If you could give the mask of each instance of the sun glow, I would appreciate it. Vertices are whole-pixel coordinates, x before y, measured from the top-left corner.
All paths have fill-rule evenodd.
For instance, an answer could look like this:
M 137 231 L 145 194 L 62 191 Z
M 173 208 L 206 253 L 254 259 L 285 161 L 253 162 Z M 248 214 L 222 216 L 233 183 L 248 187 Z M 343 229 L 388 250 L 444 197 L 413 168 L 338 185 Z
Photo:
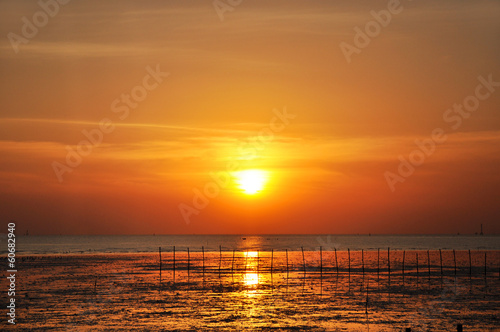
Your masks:
M 258 252 L 256 251 L 247 251 L 246 253 L 246 257 L 251 257 L 253 258 L 258 257 Z
M 244 281 L 245 285 L 249 286 L 253 286 L 258 284 L 259 282 L 259 275 L 256 273 L 248 273 L 244 275 Z
M 240 189 L 245 193 L 249 195 L 253 195 L 263 190 L 264 187 L 268 179 L 268 172 L 260 170 L 246 170 L 237 172 L 233 175 L 236 177 L 236 181 Z

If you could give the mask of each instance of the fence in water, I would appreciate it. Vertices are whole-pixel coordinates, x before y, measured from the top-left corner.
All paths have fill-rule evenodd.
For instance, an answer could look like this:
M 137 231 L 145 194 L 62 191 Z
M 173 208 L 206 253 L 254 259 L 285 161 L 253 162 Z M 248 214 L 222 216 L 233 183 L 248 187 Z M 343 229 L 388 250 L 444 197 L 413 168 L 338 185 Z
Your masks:
M 194 251 L 187 248 L 180 250 L 173 246 L 166 252 L 160 246 L 158 265 L 161 283 L 166 282 L 170 285 L 188 283 L 201 277 L 203 281 L 220 281 L 220 285 L 229 275 L 232 284 L 240 282 L 248 285 L 248 275 L 264 284 L 272 282 L 275 276 L 285 279 L 325 279 L 333 277 L 354 277 L 370 278 L 374 280 L 400 278 L 404 284 L 405 278 L 428 279 L 441 279 L 450 277 L 475 279 L 482 278 L 486 281 L 492 278 L 500 279 L 499 251 L 418 250 L 412 251 L 400 250 L 392 252 L 390 248 L 374 250 L 340 251 L 335 249 L 326 251 L 321 247 L 314 251 L 296 251 L 282 250 L 260 251 L 242 251 L 220 247 L 218 251 L 206 251 L 204 247 Z

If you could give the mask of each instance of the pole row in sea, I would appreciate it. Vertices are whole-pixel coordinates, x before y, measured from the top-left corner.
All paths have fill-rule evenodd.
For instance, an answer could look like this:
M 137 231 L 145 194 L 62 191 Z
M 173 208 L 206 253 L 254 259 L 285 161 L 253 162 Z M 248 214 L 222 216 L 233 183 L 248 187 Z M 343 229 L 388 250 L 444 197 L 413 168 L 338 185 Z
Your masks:
M 174 245 L 172 248 L 172 262 L 171 267 L 173 284 L 175 283 L 176 271 L 176 249 Z M 387 250 L 387 274 L 390 281 L 391 274 L 391 251 L 389 247 Z M 222 247 L 220 244 L 219 249 L 219 255 L 218 274 L 220 280 L 222 275 L 222 262 L 223 254 Z M 162 247 L 159 247 L 159 265 L 160 285 L 162 281 L 162 271 L 163 267 L 162 260 Z M 321 279 L 323 275 L 323 250 L 321 246 L 319 249 L 320 256 L 319 268 Z M 443 262 L 443 254 L 441 249 L 439 249 L 440 275 L 442 279 L 444 275 Z M 274 264 L 274 249 L 271 249 L 270 270 L 271 275 L 277 270 Z M 305 254 L 303 246 L 301 247 L 303 272 L 305 277 L 307 271 Z M 349 247 L 347 250 L 348 261 L 347 270 L 349 279 L 351 275 L 351 252 Z M 191 268 L 190 249 L 188 246 L 187 251 L 187 274 L 189 278 Z M 454 276 L 457 277 L 457 268 L 456 251 L 452 249 L 453 257 L 453 266 Z M 339 265 L 337 255 L 337 249 L 334 247 L 334 258 L 335 262 L 334 269 L 339 276 Z M 406 250 L 403 250 L 401 273 L 404 281 L 405 273 L 405 266 Z M 233 248 L 232 253 L 231 268 L 230 272 L 232 275 L 236 272 L 235 265 L 235 251 Z M 427 264 L 429 281 L 431 276 L 431 269 L 430 250 L 427 250 Z M 469 266 L 469 278 L 472 278 L 472 255 L 471 250 L 468 250 Z M 202 274 L 205 275 L 205 249 L 202 245 L 201 249 L 202 257 Z M 377 279 L 379 279 L 380 273 L 380 249 L 377 249 Z M 488 271 L 487 262 L 487 252 L 484 252 L 484 277 L 486 280 Z M 362 275 L 365 276 L 365 269 L 364 250 L 361 250 L 361 261 Z M 286 273 L 288 279 L 290 270 L 289 268 L 288 249 L 285 249 L 286 259 Z M 416 276 L 419 277 L 419 260 L 418 251 L 415 252 L 416 268 Z M 257 273 L 261 273 L 260 260 L 260 252 L 257 250 Z M 244 258 L 248 259 L 248 250 Z M 500 267 L 498 277 L 500 278 Z M 245 260 L 245 266 L 248 264 Z

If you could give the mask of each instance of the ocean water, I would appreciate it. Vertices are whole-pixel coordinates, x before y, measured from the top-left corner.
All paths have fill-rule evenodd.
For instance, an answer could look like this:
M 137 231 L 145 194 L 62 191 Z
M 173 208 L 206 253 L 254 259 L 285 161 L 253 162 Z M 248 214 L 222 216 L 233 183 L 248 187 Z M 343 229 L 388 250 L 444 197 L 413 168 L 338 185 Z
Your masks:
M 242 235 L 182 236 L 17 236 L 16 318 L 17 326 L 6 326 L 7 330 L 104 331 L 291 331 L 401 331 L 409 327 L 414 331 L 454 331 L 457 324 L 464 324 L 464 331 L 499 331 L 498 309 L 500 304 L 500 254 L 498 236 L 419 236 L 279 235 L 249 236 Z M 7 297 L 0 298 L 0 312 L 5 316 Z M 0 282 L 0 288 L 8 289 L 8 280 L 4 277 Z M 161 256 L 157 247 L 162 247 Z
M 20 255 L 45 254 L 120 253 L 140 253 L 157 252 L 160 246 L 164 252 L 172 251 L 174 245 L 177 250 L 184 251 L 188 248 L 193 252 L 200 252 L 203 246 L 205 251 L 219 251 L 219 245 L 224 252 L 229 250 L 244 251 L 285 251 L 299 251 L 303 248 L 308 251 L 317 250 L 321 247 L 326 251 L 339 250 L 384 250 L 389 247 L 394 250 L 500 250 L 500 236 L 475 236 L 441 235 L 437 236 L 419 235 L 315 235 L 170 235 L 148 235 L 134 236 L 130 235 L 102 236 L 97 235 L 91 236 L 82 235 L 74 236 L 57 235 L 45 236 L 17 236 L 16 253 Z M 2 246 L 1 252 L 6 254 L 6 246 Z M 5 242 L 4 236 L 1 241 Z
M 147 253 L 20 256 L 17 265 L 19 276 L 16 287 L 17 324 L 12 330 L 95 331 L 353 331 L 379 332 L 388 331 L 402 331 L 410 326 L 413 331 L 456 331 L 456 324 L 464 324 L 464 331 L 498 331 L 500 327 L 498 317 L 500 282 L 498 276 L 499 251 L 488 251 L 488 271 L 482 266 L 485 251 L 472 251 L 472 267 L 470 271 L 467 250 L 456 251 L 456 269 L 451 251 L 444 251 L 440 265 L 440 251 L 432 250 L 427 263 L 428 251 L 407 251 L 405 264 L 402 250 L 391 252 L 389 265 L 387 251 L 359 251 L 320 252 L 316 251 L 284 251 L 193 252 L 181 251 L 162 253 Z M 0 279 L 0 287 L 7 289 L 7 278 Z M 7 308 L 3 297 L 0 302 L 2 308 Z M 1 313 L 5 316 L 5 309 L 0 309 Z

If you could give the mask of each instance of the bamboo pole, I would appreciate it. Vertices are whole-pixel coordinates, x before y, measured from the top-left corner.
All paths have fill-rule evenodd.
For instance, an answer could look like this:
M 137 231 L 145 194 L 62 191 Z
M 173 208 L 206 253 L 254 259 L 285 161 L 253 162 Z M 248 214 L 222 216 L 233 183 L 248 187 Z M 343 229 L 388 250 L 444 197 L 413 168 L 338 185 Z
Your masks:
M 257 254 L 257 284 L 260 284 L 260 277 L 259 273 L 260 269 L 260 253 L 258 249 Z
M 161 247 L 159 247 L 159 266 L 160 278 L 159 278 L 160 285 L 161 287 L 162 271 L 162 267 L 161 252 Z
M 350 274 L 351 270 L 350 266 L 351 268 L 350 255 L 350 250 L 348 247 L 348 267 L 349 281 L 350 279 Z
M 235 254 L 235 250 L 233 249 L 232 261 L 231 266 L 231 273 L 233 276 L 234 272 L 234 266 Z
M 441 277 L 441 279 L 443 275 L 443 271 L 442 258 L 442 251 L 443 250 L 439 249 L 440 259 L 440 263 Z
M 247 268 L 248 254 L 248 249 L 245 256 L 245 274 L 247 272 Z
M 419 273 L 419 265 L 418 252 L 416 252 L 416 263 L 417 277 L 418 279 Z
M 380 264 L 380 248 L 377 248 L 377 280 L 379 280 Z
M 218 268 L 219 275 L 219 279 L 221 279 L 221 270 L 222 254 L 221 245 L 219 245 L 219 254 L 220 252 L 219 259 L 219 270 Z
M 273 256 L 274 249 L 271 249 L 271 277 L 272 279 L 273 271 L 273 258 L 274 254 Z
M 273 265 L 274 261 L 273 263 L 274 257 L 274 250 L 272 247 L 271 252 L 271 292 L 272 294 L 274 289 L 273 278 Z
M 175 246 L 173 246 L 173 282 L 175 285 L 175 263 L 176 265 L 175 261 L 176 263 L 175 256 Z
M 430 282 L 431 271 L 430 262 L 430 254 L 429 250 L 427 250 L 428 266 L 428 276 Z
M 456 258 L 456 253 L 454 248 L 453 250 L 454 266 L 454 274 L 456 278 L 457 273 Z
M 260 267 L 260 254 L 258 250 L 257 252 L 257 275 L 259 275 Z
M 487 253 L 485 250 L 484 257 L 484 277 L 486 281 L 487 275 Z
M 288 249 L 286 249 L 286 263 L 287 277 L 287 281 L 289 277 L 289 272 L 288 257 Z
M 233 249 L 233 252 L 231 266 L 231 276 L 232 282 L 234 285 L 234 267 L 235 253 L 235 249 Z
M 322 272 L 323 268 L 322 259 L 322 246 L 320 246 L 320 274 L 322 279 Z
M 363 249 L 361 250 L 362 256 L 362 272 L 364 278 L 365 269 L 364 266 L 364 251 Z
M 303 264 L 304 276 L 306 273 L 306 268 L 305 259 L 303 247 L 301 247 L 303 260 Z
M 469 260 L 469 276 L 471 279 L 472 274 L 472 270 L 471 255 L 471 251 L 469 248 L 468 252 Z
M 202 268 L 203 278 L 204 280 L 205 270 L 205 257 L 204 246 L 202 246 Z
M 365 311 L 366 315 L 368 315 L 368 311 L 369 295 L 369 278 L 367 278 L 366 295 L 366 304 Z
M 388 247 L 388 275 L 390 279 L 391 266 L 390 268 L 390 247 Z
M 187 263 L 187 267 L 188 281 L 189 283 L 190 271 L 190 251 L 188 246 L 187 251 L 187 257 L 188 255 Z
M 338 278 L 339 270 L 337 256 L 337 252 L 336 248 L 334 248 L 335 252 L 335 258 L 336 268 L 337 276 Z
M 402 268 L 402 272 L 403 278 L 404 280 L 405 270 L 405 250 L 403 250 L 403 255 Z

